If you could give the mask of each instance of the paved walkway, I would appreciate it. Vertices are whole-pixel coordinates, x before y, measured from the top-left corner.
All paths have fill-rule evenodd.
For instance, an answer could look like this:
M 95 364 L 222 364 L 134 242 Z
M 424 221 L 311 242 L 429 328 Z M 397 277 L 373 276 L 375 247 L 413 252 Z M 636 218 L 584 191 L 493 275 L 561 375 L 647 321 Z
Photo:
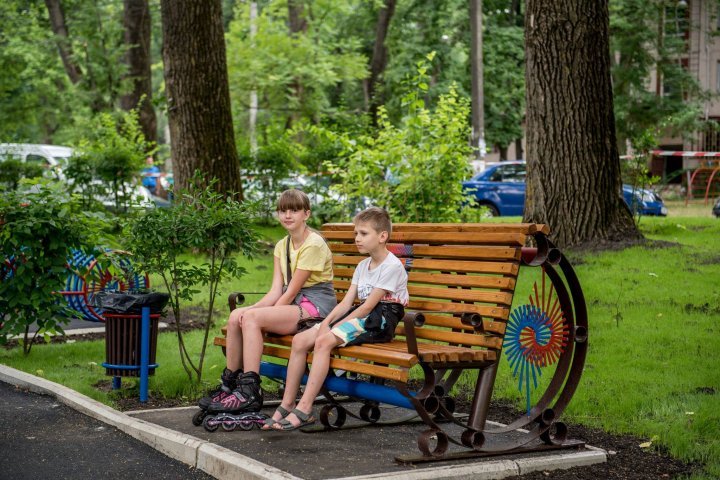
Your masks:
M 0 468 L 0 478 L 43 478 L 50 475 L 60 478 L 86 478 L 107 477 L 124 468 L 137 468 L 139 478 L 151 471 L 154 478 L 209 478 L 202 472 L 219 479 L 283 479 L 394 478 L 408 480 L 455 478 L 502 478 L 534 471 L 588 465 L 606 461 L 605 451 L 596 449 L 569 450 L 429 464 L 399 465 L 393 460 L 396 455 L 416 454 L 415 435 L 424 429 L 422 424 L 367 428 L 312 434 L 297 432 L 223 431 L 209 432 L 191 423 L 195 408 L 169 409 L 122 413 L 58 384 L 0 365 L 0 381 L 53 397 L 37 397 L 6 386 L 0 390 L 0 420 L 3 426 L 0 438 L 0 457 L 6 465 L 9 451 L 29 452 L 45 461 L 26 464 L 12 475 Z M 43 457 L 41 449 L 32 450 L 33 443 L 52 445 L 59 443 L 73 445 L 71 449 L 50 451 Z M 36 442 L 27 438 L 39 424 L 47 427 L 48 435 Z M 77 469 L 58 474 L 53 468 L 61 460 L 76 464 Z M 18 402 L 33 405 L 33 410 L 17 415 L 10 402 Z M 69 452 L 75 450 L 89 454 L 89 458 L 73 457 Z M 167 455 L 167 464 L 158 463 L 159 452 Z M 127 470 L 127 474 L 118 474 L 118 478 L 126 478 L 136 470 Z M 76 411 L 69 415 L 60 403 Z M 128 450 L 127 458 L 114 454 Z M 21 475 L 25 471 L 38 472 L 38 475 Z M 47 470 L 28 470 L 31 466 Z M 80 412 L 98 421 L 87 419 Z M 8 390 L 10 400 L 4 400 Z
M 0 479 L 73 479 L 98 478 L 107 479 L 149 478 L 161 480 L 194 479 L 201 480 L 213 478 L 209 475 L 169 457 L 124 433 L 100 421 L 84 415 L 48 396 L 31 393 L 0 381 Z

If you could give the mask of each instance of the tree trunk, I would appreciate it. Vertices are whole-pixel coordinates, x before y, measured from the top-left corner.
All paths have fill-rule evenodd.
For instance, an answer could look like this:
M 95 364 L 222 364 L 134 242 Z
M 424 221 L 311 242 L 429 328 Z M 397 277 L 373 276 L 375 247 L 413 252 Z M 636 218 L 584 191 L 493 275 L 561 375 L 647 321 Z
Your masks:
M 127 76 L 132 80 L 133 87 L 131 92 L 120 97 L 121 109 L 128 110 L 139 108 L 139 122 L 146 139 L 151 142 L 157 142 L 157 121 L 152 102 L 151 56 L 150 52 L 151 36 L 151 21 L 148 0 L 124 0 L 124 39 L 129 48 L 126 59 L 128 66 Z
M 617 241 L 642 238 L 629 211 L 622 200 L 620 166 L 617 148 L 610 71 L 609 44 L 609 19 L 607 2 L 592 0 L 528 0 L 526 11 L 526 33 L 527 163 L 527 190 L 524 221 L 549 224 L 555 244 L 562 247 L 592 242 Z
M 288 26 L 290 34 L 292 38 L 305 33 L 307 29 L 307 22 L 305 18 L 303 0 L 287 0 L 288 10 Z M 300 119 L 304 92 L 303 84 L 297 77 L 292 80 L 290 87 L 296 100 L 296 105 L 291 106 L 292 113 L 287 117 L 285 128 L 290 129 Z
M 484 135 L 484 98 L 483 75 L 482 18 L 482 0 L 470 0 L 470 6 L 469 11 L 471 31 L 471 94 L 472 98 L 471 107 L 472 111 L 471 116 L 472 124 L 471 145 L 473 149 L 477 160 L 481 160 L 484 155 L 485 144 Z
M 385 44 L 385 40 L 389 30 L 390 23 L 395 11 L 397 0 L 384 0 L 384 6 L 379 10 L 376 26 L 376 33 L 372 56 L 370 64 L 370 73 L 369 78 L 365 80 L 365 97 L 368 103 L 368 108 L 371 115 L 371 120 L 373 125 L 377 125 L 377 110 L 384 102 L 381 95 L 378 95 L 376 89 L 378 81 L 379 82 L 387 64 L 387 50 Z
M 163 39 L 163 55 L 173 162 L 176 187 L 185 188 L 197 168 L 209 178 L 218 178 L 216 189 L 221 192 L 236 192 L 242 198 L 239 161 L 234 139 L 229 92 L 225 45 L 222 19 L 221 0 L 207 0 L 195 2 L 186 2 L 178 0 L 161 0 Z
M 515 140 L 515 156 L 516 160 L 523 160 L 524 158 L 523 147 L 522 142 L 522 138 L 519 138 Z
M 56 37 L 57 47 L 66 72 L 70 80 L 73 84 L 77 84 L 81 78 L 81 71 L 72 58 L 73 54 L 69 41 L 69 37 L 64 14 L 60 0 L 44 0 L 49 14 L 49 18 L 52 30 Z

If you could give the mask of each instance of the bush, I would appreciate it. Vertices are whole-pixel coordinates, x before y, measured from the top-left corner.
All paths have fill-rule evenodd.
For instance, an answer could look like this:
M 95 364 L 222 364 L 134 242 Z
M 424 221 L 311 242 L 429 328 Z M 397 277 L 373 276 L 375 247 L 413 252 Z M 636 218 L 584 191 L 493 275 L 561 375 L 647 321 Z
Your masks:
M 5 340 L 7 335 L 24 334 L 23 350 L 27 355 L 31 352 L 32 343 L 29 339 L 29 331 L 32 324 L 37 323 L 39 334 L 62 331 L 61 324 L 76 313 L 55 293 L 63 290 L 67 274 L 66 266 L 71 248 L 86 250 L 93 247 L 102 218 L 83 212 L 77 200 L 68 195 L 61 185 L 42 182 L 34 185 L 30 191 L 10 192 L 0 197 L 0 261 L 6 260 L 13 265 L 12 272 L 6 272 L 5 278 L 0 278 L 0 317 L 4 317 L 0 331 L 0 340 Z
M 418 65 L 418 73 L 407 82 L 409 91 L 402 99 L 405 114 L 399 126 L 392 125 L 383 106 L 379 110 L 379 130 L 376 137 L 364 136 L 357 141 L 345 139 L 347 158 L 334 164 L 333 169 L 343 180 L 338 189 L 349 198 L 349 205 L 361 205 L 369 201 L 388 210 L 395 221 L 418 222 L 454 222 L 473 214 L 462 190 L 462 182 L 470 173 L 471 169 L 468 161 L 471 150 L 468 144 L 469 132 L 468 121 L 470 108 L 467 100 L 459 97 L 454 87 L 441 96 L 434 111 L 428 109 L 423 98 L 427 91 L 427 64 L 422 60 Z M 427 57 L 432 60 L 432 54 Z
M 19 184 L 21 179 L 25 178 L 30 179 L 43 176 L 44 170 L 41 165 L 30 163 L 24 163 L 15 158 L 11 158 L 4 161 L 0 161 L 0 190 L 6 189 L 9 190 L 16 190 Z
M 234 259 L 237 252 L 250 256 L 256 251 L 257 237 L 251 226 L 252 213 L 250 204 L 237 202 L 232 195 L 225 196 L 214 191 L 215 179 L 204 188 L 205 178 L 197 172 L 188 190 L 176 192 L 175 203 L 169 208 L 146 210 L 132 221 L 129 227 L 128 242 L 141 270 L 160 275 L 167 292 L 171 295 L 170 304 L 176 319 L 178 345 L 182 364 L 190 379 L 202 380 L 202 371 L 209 330 L 212 324 L 213 308 L 218 286 L 221 281 L 230 276 L 240 278 L 245 272 Z M 181 301 L 191 301 L 197 284 L 206 285 L 209 291 L 209 302 L 206 320 L 204 325 L 205 337 L 197 364 L 187 348 L 180 329 L 181 319 Z M 189 251 L 198 251 L 207 255 L 207 261 L 198 267 L 180 259 L 181 255 Z
M 144 167 L 147 156 L 153 153 L 155 147 L 146 141 L 138 122 L 137 110 L 123 112 L 118 119 L 108 113 L 101 113 L 94 119 L 89 137 L 83 141 L 76 155 L 70 160 L 66 175 L 71 181 L 73 190 L 80 192 L 86 205 L 90 206 L 94 199 L 108 196 L 112 197 L 116 211 L 126 211 L 133 202 L 131 185 L 136 182 L 139 174 Z

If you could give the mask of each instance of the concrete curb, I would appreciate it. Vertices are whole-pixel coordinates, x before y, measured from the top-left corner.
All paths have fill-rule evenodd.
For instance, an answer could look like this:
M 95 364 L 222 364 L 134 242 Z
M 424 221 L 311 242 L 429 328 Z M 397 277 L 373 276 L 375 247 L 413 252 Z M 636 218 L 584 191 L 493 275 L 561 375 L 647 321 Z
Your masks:
M 38 393 L 52 396 L 62 403 L 97 420 L 112 426 L 174 459 L 203 471 L 220 480 L 303 480 L 289 473 L 210 442 L 149 422 L 129 416 L 64 386 L 0 364 L 0 381 Z M 608 457 L 604 450 L 587 446 L 589 451 L 555 454 L 551 458 L 541 456 L 511 460 L 486 460 L 472 464 L 424 468 L 420 469 L 360 476 L 341 477 L 331 480 L 372 480 L 376 479 L 413 480 L 472 479 L 476 480 L 495 479 L 537 471 L 572 468 L 606 462 Z
M 230 479 L 251 480 L 259 479 L 276 480 L 302 480 L 283 471 L 232 451 L 193 436 L 180 433 L 170 429 L 128 416 L 88 397 L 57 383 L 0 364 L 0 381 L 38 393 L 52 396 L 62 403 L 97 420 L 112 426 L 161 452 L 169 457 L 199 469 L 220 480 Z

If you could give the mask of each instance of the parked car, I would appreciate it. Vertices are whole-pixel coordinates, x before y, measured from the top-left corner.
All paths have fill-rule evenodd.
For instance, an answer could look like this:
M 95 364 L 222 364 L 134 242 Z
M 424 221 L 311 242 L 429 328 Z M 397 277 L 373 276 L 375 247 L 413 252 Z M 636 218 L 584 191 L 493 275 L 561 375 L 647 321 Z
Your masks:
M 715 202 L 714 206 L 713 207 L 712 212 L 714 216 L 720 219 L 720 196 Z
M 62 168 L 67 165 L 67 161 L 73 155 L 73 150 L 69 147 L 64 146 L 33 144 L 15 144 L 5 143 L 0 145 L 0 162 L 10 159 L 16 159 L 23 163 L 32 163 L 40 166 L 50 172 L 52 176 L 62 179 Z
M 523 214 L 525 198 L 525 190 L 526 164 L 522 161 L 511 161 L 493 165 L 463 183 L 463 190 L 474 197 L 477 206 L 483 206 L 487 208 L 491 216 L 519 216 Z M 629 185 L 622 185 L 623 198 L 632 211 L 638 211 L 643 215 L 650 215 L 667 216 L 667 210 L 661 198 L 652 191 L 644 189 L 634 189 Z

